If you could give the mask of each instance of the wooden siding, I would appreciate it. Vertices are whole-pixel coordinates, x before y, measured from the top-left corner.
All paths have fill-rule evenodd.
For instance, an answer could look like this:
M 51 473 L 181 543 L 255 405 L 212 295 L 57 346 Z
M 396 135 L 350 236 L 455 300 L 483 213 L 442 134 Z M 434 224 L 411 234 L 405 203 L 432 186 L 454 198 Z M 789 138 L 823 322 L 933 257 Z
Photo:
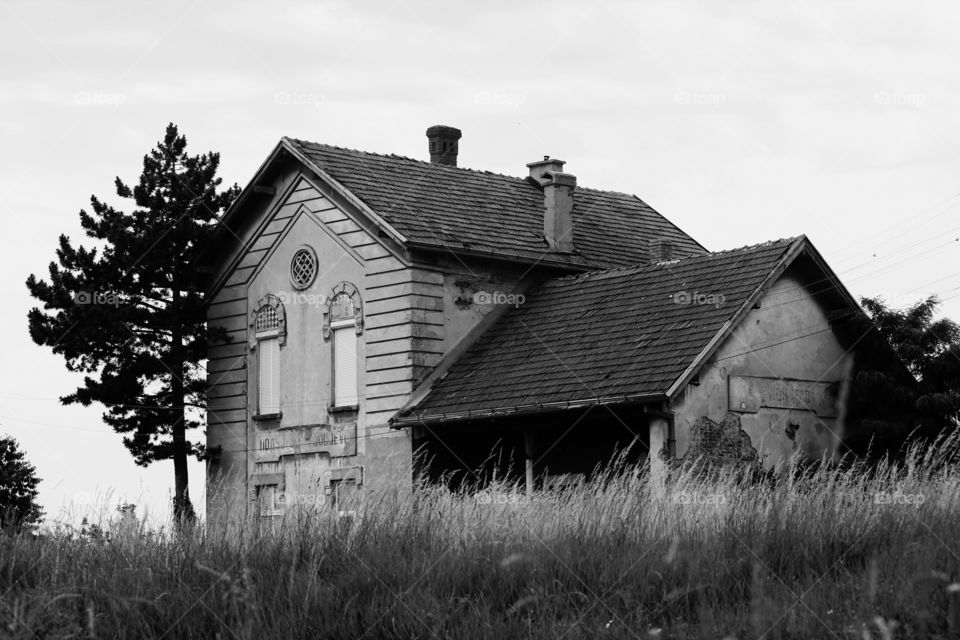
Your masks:
M 220 327 L 227 331 L 228 342 L 211 341 L 208 347 L 208 359 L 206 365 L 208 389 L 207 424 L 207 446 L 212 449 L 219 448 L 221 452 L 218 463 L 209 467 L 211 475 L 218 473 L 236 473 L 244 471 L 247 427 L 246 400 L 246 357 L 247 334 L 246 329 L 247 307 L 245 287 L 231 286 L 220 290 L 214 298 L 208 309 L 207 317 L 210 327 Z
M 441 359 L 444 334 L 443 317 L 443 277 L 441 273 L 423 269 L 404 267 L 391 257 L 370 260 L 365 286 L 366 296 L 366 361 L 367 369 L 365 406 L 369 425 L 384 424 L 408 400 L 419 379 Z

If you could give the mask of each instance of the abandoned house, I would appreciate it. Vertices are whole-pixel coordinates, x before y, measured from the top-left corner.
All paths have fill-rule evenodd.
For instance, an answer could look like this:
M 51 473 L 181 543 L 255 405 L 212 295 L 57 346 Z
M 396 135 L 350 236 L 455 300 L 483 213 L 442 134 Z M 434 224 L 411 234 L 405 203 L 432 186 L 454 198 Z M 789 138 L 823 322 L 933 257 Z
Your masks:
M 427 130 L 430 162 L 282 138 L 222 220 L 200 266 L 210 275 L 208 322 L 225 333 L 208 350 L 208 515 L 213 519 L 274 518 L 304 503 L 334 508 L 381 487 L 410 486 L 416 474 L 457 479 L 495 464 L 534 487 L 581 481 L 614 452 L 634 443 L 629 454 L 655 468 L 690 454 L 748 456 L 770 466 L 799 450 L 816 457 L 836 446 L 839 417 L 834 391 L 845 378 L 855 340 L 846 320 L 863 313 L 808 239 L 800 237 L 712 253 L 636 196 L 581 187 L 562 161 L 548 157 L 526 164 L 527 175 L 516 177 L 457 167 L 459 129 L 437 125 Z

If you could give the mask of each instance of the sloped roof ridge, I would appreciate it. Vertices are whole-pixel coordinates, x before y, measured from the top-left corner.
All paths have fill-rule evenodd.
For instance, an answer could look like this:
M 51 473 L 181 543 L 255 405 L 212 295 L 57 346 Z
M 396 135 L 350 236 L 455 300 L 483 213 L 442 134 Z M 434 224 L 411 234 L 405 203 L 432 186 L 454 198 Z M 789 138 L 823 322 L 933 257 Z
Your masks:
M 720 256 L 724 254 L 758 249 L 781 244 L 786 245 L 790 245 L 807 237 L 801 233 L 801 235 L 776 239 L 739 247 L 712 252 L 697 256 L 691 256 L 682 260 L 686 260 L 692 258 L 708 258 L 711 256 Z
M 505 178 L 524 182 L 525 178 L 483 170 L 457 166 L 452 166 L 435 163 L 429 161 L 396 154 L 389 154 L 356 149 L 288 137 L 285 138 L 302 146 L 311 146 L 364 155 L 416 163 L 437 169 L 453 172 L 467 172 L 484 175 Z
M 526 182 L 527 178 L 523 177 L 485 170 L 456 166 L 452 166 L 435 163 L 429 161 L 397 154 L 373 152 L 295 138 L 285 136 L 285 139 L 303 146 L 307 145 L 340 151 L 383 158 L 410 162 L 452 172 L 468 172 L 487 176 L 503 178 L 522 182 Z M 583 186 L 578 184 L 576 189 L 599 194 L 606 194 L 636 199 L 645 205 L 649 206 L 645 201 L 634 193 Z
M 606 269 L 589 270 L 584 272 L 551 278 L 548 282 L 553 283 L 570 282 L 578 280 L 589 280 L 595 278 L 602 278 L 610 276 L 630 275 L 662 267 L 686 264 L 699 260 L 706 261 L 713 258 L 724 257 L 729 254 L 754 250 L 777 245 L 790 246 L 807 236 L 804 235 L 776 239 L 730 249 L 683 257 L 672 261 L 659 263 L 646 263 Z

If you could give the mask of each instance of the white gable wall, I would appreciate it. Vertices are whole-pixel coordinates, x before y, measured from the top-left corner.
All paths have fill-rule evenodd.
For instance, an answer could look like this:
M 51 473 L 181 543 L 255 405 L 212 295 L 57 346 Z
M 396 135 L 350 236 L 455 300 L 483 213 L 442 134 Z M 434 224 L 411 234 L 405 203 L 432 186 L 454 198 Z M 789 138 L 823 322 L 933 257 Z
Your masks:
M 832 329 L 825 310 L 811 292 L 828 286 L 822 282 L 805 285 L 802 277 L 788 270 L 768 291 L 761 301 L 734 330 L 699 374 L 697 385 L 688 385 L 670 405 L 674 413 L 675 453 L 679 458 L 685 455 L 690 442 L 690 428 L 701 415 L 719 423 L 728 411 L 739 414 L 742 426 L 767 467 L 783 461 L 798 449 L 815 458 L 833 451 L 841 435 L 837 408 L 826 393 L 827 385 L 843 380 L 849 357 Z

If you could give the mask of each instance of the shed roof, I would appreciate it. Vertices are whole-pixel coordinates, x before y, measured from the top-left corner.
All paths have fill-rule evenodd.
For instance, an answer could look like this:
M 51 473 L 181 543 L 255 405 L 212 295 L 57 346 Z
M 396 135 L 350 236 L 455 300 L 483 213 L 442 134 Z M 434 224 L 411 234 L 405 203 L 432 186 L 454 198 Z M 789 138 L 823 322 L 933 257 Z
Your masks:
M 802 236 L 732 250 L 690 257 L 672 262 L 599 271 L 551 279 L 529 292 L 523 304 L 510 310 L 457 359 L 421 400 L 397 415 L 395 425 L 494 416 L 553 407 L 659 398 L 665 399 L 669 390 L 725 329 L 729 328 L 765 285 L 809 242 Z

